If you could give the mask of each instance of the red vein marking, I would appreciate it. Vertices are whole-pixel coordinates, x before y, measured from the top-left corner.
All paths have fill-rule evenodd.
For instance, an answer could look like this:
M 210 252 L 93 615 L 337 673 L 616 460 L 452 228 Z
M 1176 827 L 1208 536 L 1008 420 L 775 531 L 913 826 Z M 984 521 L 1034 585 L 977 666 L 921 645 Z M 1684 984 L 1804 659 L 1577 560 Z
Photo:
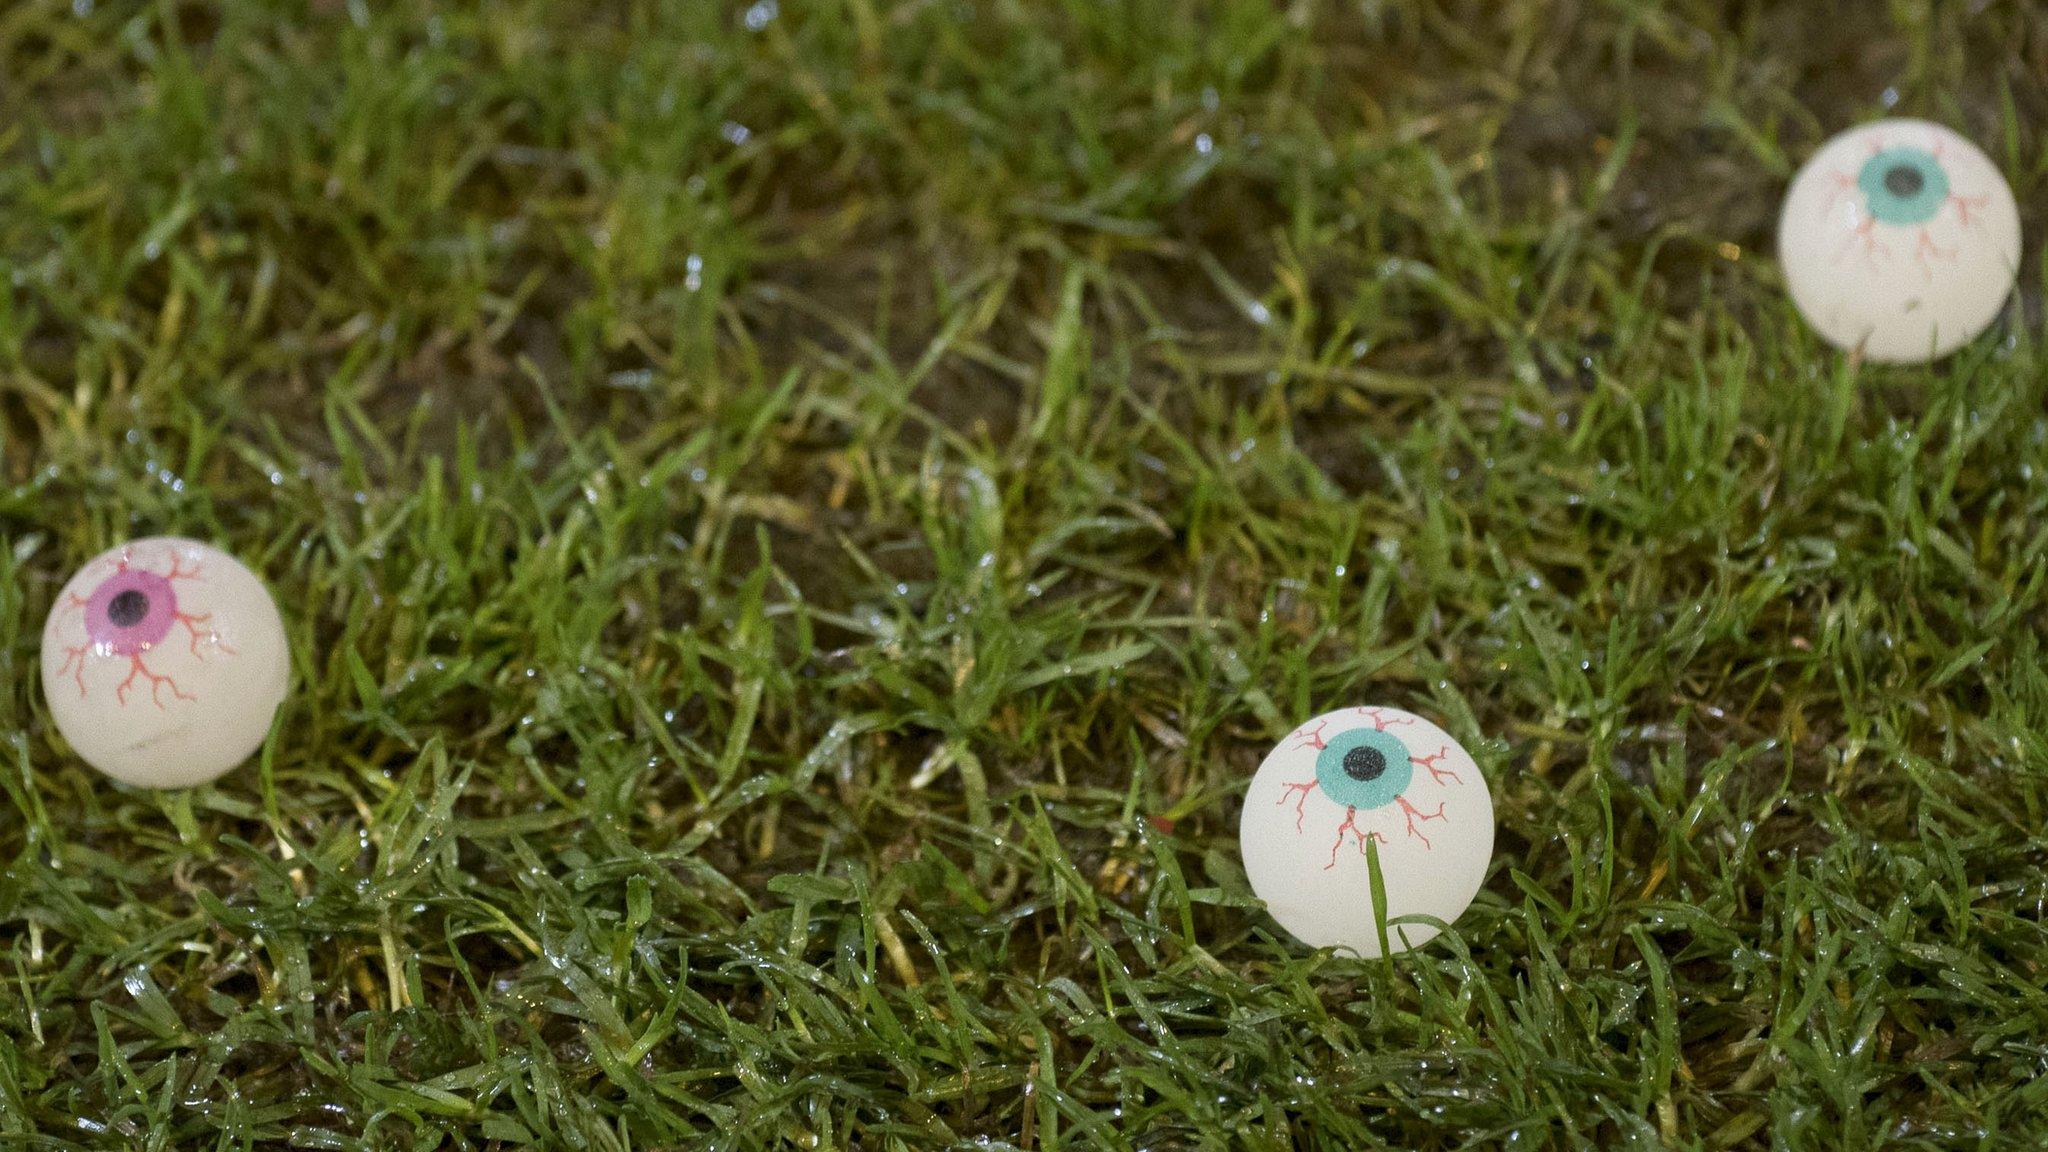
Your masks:
M 1382 709 L 1360 707 L 1359 712 L 1371 719 L 1377 731 L 1386 731 L 1389 727 L 1400 724 L 1415 724 L 1415 718 L 1411 716 L 1395 718 L 1391 720 L 1384 718 Z
M 1307 730 L 1295 733 L 1296 738 L 1304 742 L 1296 744 L 1296 748 L 1307 746 L 1320 750 L 1326 748 L 1327 744 L 1322 735 L 1328 724 L 1328 720 L 1320 720 L 1312 731 Z
M 1396 796 L 1396 802 L 1401 808 L 1407 821 L 1408 834 L 1422 841 L 1427 849 L 1433 849 L 1433 844 L 1417 827 L 1418 821 L 1439 820 L 1445 818 L 1445 805 L 1440 802 L 1439 807 L 1435 813 L 1425 813 L 1416 808 L 1403 797 Z
M 1355 837 L 1361 855 L 1366 855 L 1366 843 L 1369 838 L 1384 844 L 1387 840 L 1381 833 L 1364 829 L 1359 826 L 1356 819 L 1358 810 L 1354 807 L 1347 807 L 1345 819 L 1338 827 L 1335 841 L 1332 847 L 1329 860 L 1324 870 L 1329 870 L 1335 868 L 1337 855 L 1343 844 L 1347 832 Z
M 1990 195 L 1964 196 L 1960 194 L 1951 193 L 1947 198 L 1947 202 L 1955 205 L 1960 223 L 1965 226 L 1971 226 L 1973 222 L 1971 215 L 1972 211 L 1982 211 L 1989 205 Z
M 79 689 L 82 698 L 88 694 L 83 679 L 83 673 L 88 646 L 65 647 L 66 657 L 58 672 L 60 676 L 68 672 L 72 674 Z
M 116 689 L 117 701 L 125 706 L 127 692 L 139 675 L 149 681 L 152 701 L 161 710 L 164 706 L 160 694 L 163 687 L 168 686 L 174 698 L 195 702 L 195 697 L 181 691 L 170 676 L 157 674 L 150 670 L 144 662 L 140 653 L 130 656 L 131 668 L 128 675 Z
M 1284 793 L 1278 804 L 1284 805 L 1291 796 L 1295 799 L 1297 814 L 1297 832 L 1304 831 L 1306 796 L 1317 788 L 1317 783 L 1312 781 L 1305 783 L 1283 783 Z
M 1449 749 L 1447 744 L 1436 753 L 1426 757 L 1410 757 L 1411 761 L 1427 770 L 1438 784 L 1442 784 L 1447 776 L 1454 783 L 1462 784 L 1462 779 L 1450 769 L 1441 769 L 1435 766 L 1449 755 Z

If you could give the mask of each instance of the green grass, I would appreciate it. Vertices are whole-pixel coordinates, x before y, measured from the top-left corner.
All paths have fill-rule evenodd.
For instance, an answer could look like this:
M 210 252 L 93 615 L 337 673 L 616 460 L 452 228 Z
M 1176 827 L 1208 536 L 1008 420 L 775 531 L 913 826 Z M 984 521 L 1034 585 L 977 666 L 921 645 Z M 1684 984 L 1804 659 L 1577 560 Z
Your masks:
M 2041 346 L 2048 152 L 2048 18 L 2038 6 L 1222 0 L 611 2 L 148 4 L 30 0 L 0 9 L 0 1147 L 180 1148 L 2037 1148 L 2048 1135 L 2048 361 Z M 1479 756 L 1502 822 L 1488 885 L 1452 935 L 1390 963 L 1306 953 L 1258 910 L 1236 860 L 1236 807 L 1258 757 L 1301 718 L 1369 700 L 1428 712 Z M 208 789 L 163 795 L 115 787 L 70 756 L 41 705 L 36 638 L 58 585 L 100 547 L 157 531 L 207 537 L 243 555 L 278 591 L 295 647 L 295 691 L 260 759 Z M 1858 367 L 1800 327 L 1768 253 L 1783 181 L 1816 143 L 1890 101 L 1978 138 L 2012 179 L 2030 239 L 2018 301 L 1996 333 L 1931 368 Z

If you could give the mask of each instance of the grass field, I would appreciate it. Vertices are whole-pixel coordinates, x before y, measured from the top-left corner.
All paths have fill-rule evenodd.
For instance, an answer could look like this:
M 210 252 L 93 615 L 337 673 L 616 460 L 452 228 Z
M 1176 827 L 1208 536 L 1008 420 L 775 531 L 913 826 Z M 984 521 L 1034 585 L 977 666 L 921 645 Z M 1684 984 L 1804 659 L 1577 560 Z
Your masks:
M 2048 182 L 2048 11 L 2035 4 L 1159 0 L 247 4 L 27 0 L 0 8 L 0 1137 L 4 1148 L 1096 1149 L 2038 1148 L 2048 1136 L 2048 359 L 2042 351 Z M 1424 711 L 1468 743 L 1489 777 L 1501 823 L 1490 881 L 1453 935 L 1389 963 L 1306 952 L 1263 915 L 1242 879 L 1234 831 L 1243 785 L 1267 748 L 1315 711 L 1373 701 Z M 295 689 L 261 758 L 208 789 L 158 794 L 116 787 L 76 761 L 48 722 L 35 672 L 42 616 L 71 570 L 119 539 L 170 531 L 234 549 L 278 591 L 295 648 Z M 1787 304 L 1770 246 L 1785 179 L 1826 135 L 1887 112 L 1941 119 L 1981 142 L 2011 178 L 2029 238 L 2017 301 L 1994 332 L 1935 367 L 1862 366 L 1818 343 Z

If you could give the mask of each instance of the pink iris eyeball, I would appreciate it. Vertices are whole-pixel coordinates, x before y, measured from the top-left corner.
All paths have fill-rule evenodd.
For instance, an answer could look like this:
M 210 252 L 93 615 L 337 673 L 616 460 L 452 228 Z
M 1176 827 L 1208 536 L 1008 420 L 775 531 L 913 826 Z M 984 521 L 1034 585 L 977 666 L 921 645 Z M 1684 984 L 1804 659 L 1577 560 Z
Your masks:
M 202 542 L 156 536 L 123 544 L 96 557 L 77 572 L 59 594 L 44 627 L 42 653 L 44 695 L 57 730 L 81 758 L 110 777 L 144 787 L 185 787 L 212 781 L 246 759 L 266 738 L 289 681 L 289 650 L 276 604 L 259 578 L 235 558 Z

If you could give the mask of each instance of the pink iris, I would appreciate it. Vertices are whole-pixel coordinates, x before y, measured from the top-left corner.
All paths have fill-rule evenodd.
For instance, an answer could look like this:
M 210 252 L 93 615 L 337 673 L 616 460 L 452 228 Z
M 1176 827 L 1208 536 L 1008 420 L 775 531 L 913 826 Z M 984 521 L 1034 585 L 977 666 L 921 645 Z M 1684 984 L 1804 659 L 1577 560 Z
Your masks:
M 88 598 L 84 612 L 87 635 L 95 649 L 103 653 L 131 657 L 148 651 L 165 638 L 178 618 L 177 601 L 170 579 L 139 568 L 126 568 L 105 579 Z

